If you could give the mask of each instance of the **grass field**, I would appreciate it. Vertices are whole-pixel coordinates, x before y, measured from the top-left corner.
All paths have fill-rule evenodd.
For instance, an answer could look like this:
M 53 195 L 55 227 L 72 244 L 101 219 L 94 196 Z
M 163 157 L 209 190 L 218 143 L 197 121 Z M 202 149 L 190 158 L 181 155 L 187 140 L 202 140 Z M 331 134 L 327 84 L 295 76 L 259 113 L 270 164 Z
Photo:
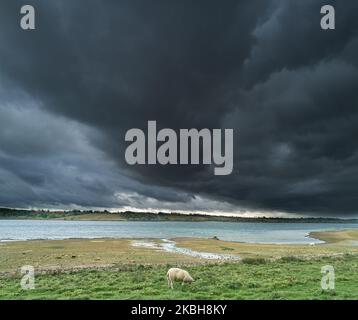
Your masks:
M 241 254 L 242 262 L 223 263 L 216 261 L 210 261 L 180 254 L 164 252 L 147 248 L 133 247 L 129 239 L 66 240 L 54 241 L 35 241 L 4 243 L 0 244 L 0 299 L 358 299 L 358 247 L 354 244 L 358 237 L 358 230 L 348 231 L 317 233 L 314 237 L 323 238 L 329 243 L 314 246 L 266 245 L 247 244 L 208 239 L 176 239 L 177 245 L 199 251 Z M 173 266 L 185 267 L 196 280 L 193 284 L 182 286 L 177 282 L 173 291 L 168 289 L 165 276 L 168 268 Z M 36 272 L 34 290 L 22 290 L 20 284 L 20 267 L 25 264 L 34 265 Z M 321 268 L 326 265 L 332 265 L 335 270 L 335 291 L 325 291 L 321 289 Z
M 196 280 L 193 284 L 182 286 L 177 282 L 173 291 L 167 288 L 165 276 L 168 266 L 146 266 L 140 265 L 124 266 L 107 270 L 85 270 L 74 272 L 49 273 L 36 276 L 36 289 L 26 291 L 21 289 L 18 277 L 7 277 L 1 279 L 1 299 L 8 299 L 358 299 L 358 256 L 344 256 L 339 258 L 325 258 L 301 261 L 293 258 L 266 262 L 262 260 L 245 260 L 241 263 L 196 265 L 187 268 Z M 334 291 L 322 291 L 320 284 L 322 275 L 321 267 L 328 264 L 334 266 L 336 274 L 336 286 Z

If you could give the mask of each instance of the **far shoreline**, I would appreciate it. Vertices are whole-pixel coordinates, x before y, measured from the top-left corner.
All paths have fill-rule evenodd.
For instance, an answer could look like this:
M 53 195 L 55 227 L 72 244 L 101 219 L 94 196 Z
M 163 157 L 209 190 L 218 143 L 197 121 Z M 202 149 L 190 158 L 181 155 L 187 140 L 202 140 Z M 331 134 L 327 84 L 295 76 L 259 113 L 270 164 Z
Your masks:
M 256 223 L 340 223 L 344 224 L 353 223 L 358 223 L 358 219 L 323 218 L 321 217 L 293 218 L 271 217 L 241 217 L 199 214 L 195 213 L 191 214 L 186 214 L 174 212 L 169 213 L 163 212 L 156 213 L 150 212 L 133 212 L 129 211 L 112 213 L 107 211 L 58 211 L 36 210 L 25 210 L 4 208 L 0 208 L 0 220 L 32 220 L 65 221 L 124 221 L 153 222 L 161 222 L 165 221 L 170 222 L 227 222 Z

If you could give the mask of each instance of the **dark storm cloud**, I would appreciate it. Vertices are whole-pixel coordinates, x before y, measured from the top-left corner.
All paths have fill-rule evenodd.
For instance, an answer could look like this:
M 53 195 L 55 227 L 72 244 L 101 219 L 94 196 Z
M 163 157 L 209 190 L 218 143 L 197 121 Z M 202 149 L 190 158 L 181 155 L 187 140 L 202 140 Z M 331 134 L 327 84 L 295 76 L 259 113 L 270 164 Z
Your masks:
M 49 204 L 109 207 L 131 205 L 145 207 L 165 205 L 169 208 L 231 210 L 235 208 L 315 214 L 357 214 L 357 159 L 358 95 L 356 89 L 358 81 L 358 26 L 356 1 L 329 1 L 337 10 L 337 30 L 324 32 L 320 28 L 320 8 L 326 1 L 315 0 L 293 1 L 149 1 L 30 1 L 37 10 L 37 31 L 23 31 L 18 26 L 20 1 L 5 0 L 0 5 L 0 70 L 1 98 L 0 177 L 2 181 L 0 204 L 43 205 Z M 133 127 L 144 128 L 148 120 L 157 120 L 159 127 L 184 128 L 235 128 L 235 161 L 233 175 L 218 178 L 206 167 L 127 167 L 124 162 L 124 132 Z
M 21 207 L 33 206 L 38 207 L 68 208 L 85 207 L 119 207 L 128 206 L 129 198 L 117 195 L 123 193 L 131 195 L 136 192 L 145 193 L 149 197 L 157 197 L 159 193 L 164 201 L 170 202 L 177 201 L 187 201 L 189 196 L 183 192 L 179 194 L 174 190 L 153 187 L 147 190 L 146 186 L 131 180 L 119 173 L 114 162 L 107 159 L 106 155 L 89 144 L 91 137 L 102 135 L 98 131 L 72 120 L 50 114 L 39 108 L 38 103 L 24 93 L 7 91 L 0 87 L 1 100 L 0 111 L 0 201 L 2 206 Z

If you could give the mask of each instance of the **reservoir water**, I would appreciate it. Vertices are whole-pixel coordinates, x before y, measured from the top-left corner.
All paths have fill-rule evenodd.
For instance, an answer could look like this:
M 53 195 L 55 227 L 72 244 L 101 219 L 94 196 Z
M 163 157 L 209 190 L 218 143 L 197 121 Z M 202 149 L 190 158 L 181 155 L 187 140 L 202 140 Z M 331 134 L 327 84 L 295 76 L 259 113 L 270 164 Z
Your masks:
M 297 244 L 320 243 L 321 241 L 314 239 L 308 237 L 308 233 L 314 231 L 347 229 L 358 228 L 358 224 L 346 223 L 272 223 L 249 222 L 247 223 L 233 222 L 153 222 L 145 221 L 141 222 L 137 221 L 65 221 L 43 220 L 0 220 L 0 241 L 12 241 L 42 239 L 96 238 L 154 238 L 169 239 L 177 237 L 192 237 L 211 238 L 215 236 L 222 240 L 252 243 L 274 243 Z

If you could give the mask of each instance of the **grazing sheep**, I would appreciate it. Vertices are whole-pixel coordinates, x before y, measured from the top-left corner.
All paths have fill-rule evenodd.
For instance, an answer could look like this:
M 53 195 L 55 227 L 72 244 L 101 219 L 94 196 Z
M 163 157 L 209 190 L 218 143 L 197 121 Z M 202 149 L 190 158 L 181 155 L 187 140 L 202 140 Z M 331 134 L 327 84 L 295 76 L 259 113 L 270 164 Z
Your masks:
M 312 242 L 308 244 L 311 246 L 315 246 L 315 243 Z
M 179 268 L 172 268 L 167 271 L 168 288 L 169 286 L 172 290 L 173 288 L 173 281 L 177 280 L 178 281 L 182 281 L 182 285 L 185 283 L 190 283 L 194 281 L 194 280 L 187 271 Z

